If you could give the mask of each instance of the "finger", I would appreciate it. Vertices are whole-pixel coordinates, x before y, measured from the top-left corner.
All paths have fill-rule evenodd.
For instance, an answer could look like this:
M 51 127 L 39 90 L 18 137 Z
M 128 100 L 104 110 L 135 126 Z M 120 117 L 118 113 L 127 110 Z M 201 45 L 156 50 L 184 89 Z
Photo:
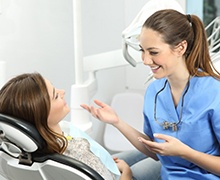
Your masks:
M 102 119 L 102 114 L 103 116 L 102 112 L 103 114 L 103 108 L 102 107 L 98 108 L 95 108 L 93 105 L 91 108 L 91 112 L 92 110 L 93 112 L 94 113 L 96 118 L 101 119 Z
M 84 109 L 88 111 L 89 112 L 90 112 L 90 108 L 85 104 L 81 104 L 80 106 Z
M 141 137 L 138 137 L 138 140 L 143 143 L 146 147 L 152 149 L 153 148 L 157 148 L 159 144 L 156 142 L 150 141 L 152 140 L 147 140 Z
M 96 108 L 93 106 L 90 107 L 91 113 L 95 118 L 99 119 L 99 117 L 97 113 L 97 108 Z
M 153 134 L 155 138 L 163 140 L 168 141 L 172 139 L 172 137 L 167 135 L 162 134 L 158 134 L 157 133 Z
M 103 108 L 104 107 L 108 105 L 98 100 L 94 100 L 95 104 L 96 104 L 101 107 Z
M 118 159 L 114 159 L 115 163 L 117 163 L 121 160 Z
M 102 113 L 101 109 L 97 109 L 96 112 L 96 114 L 98 118 L 102 118 L 102 114 L 101 111 Z
M 142 142 L 143 143 L 153 142 L 151 140 L 147 140 L 141 137 L 138 137 L 138 141 Z
M 93 106 L 91 106 L 90 109 L 92 113 L 97 114 L 97 108 L 96 108 Z
M 138 141 L 140 142 L 148 149 L 151 147 L 149 146 L 148 148 L 148 141 L 141 137 L 138 137 Z
M 158 150 L 153 148 L 148 148 L 149 151 L 156 154 L 158 153 Z
M 113 157 L 114 161 L 115 160 L 119 159 L 117 157 Z

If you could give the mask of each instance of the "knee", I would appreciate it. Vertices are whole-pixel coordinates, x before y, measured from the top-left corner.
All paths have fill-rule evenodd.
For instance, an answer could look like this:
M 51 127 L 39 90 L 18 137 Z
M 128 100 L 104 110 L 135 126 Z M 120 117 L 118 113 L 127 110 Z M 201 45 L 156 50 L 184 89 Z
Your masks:
M 145 160 L 141 161 L 137 163 L 132 166 L 131 165 L 131 170 L 133 175 L 133 179 L 136 180 L 150 180 L 154 179 L 155 180 L 160 179 L 160 173 L 161 165 L 159 161 L 155 161 L 152 159 L 151 161 L 148 157 L 147 161 Z

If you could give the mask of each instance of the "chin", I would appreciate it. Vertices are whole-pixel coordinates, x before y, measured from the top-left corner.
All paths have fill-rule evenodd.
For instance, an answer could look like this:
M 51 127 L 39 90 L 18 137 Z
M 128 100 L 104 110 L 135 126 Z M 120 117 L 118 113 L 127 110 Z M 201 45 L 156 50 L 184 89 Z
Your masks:
M 154 73 L 154 78 L 157 79 L 161 79 L 165 77 L 166 76 L 162 76 L 156 75 Z

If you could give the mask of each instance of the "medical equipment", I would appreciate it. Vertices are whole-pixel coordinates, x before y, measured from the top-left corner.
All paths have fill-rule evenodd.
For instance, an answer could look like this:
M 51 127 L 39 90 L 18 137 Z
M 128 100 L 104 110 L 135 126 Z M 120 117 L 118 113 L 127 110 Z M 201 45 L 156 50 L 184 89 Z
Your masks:
M 166 88 L 166 83 L 167 85 L 168 80 L 166 80 L 163 87 L 156 93 L 154 103 L 154 118 L 155 122 L 159 125 L 163 127 L 163 129 L 167 130 L 171 128 L 173 132 L 178 130 L 178 125 L 181 123 L 182 119 L 182 115 L 184 103 L 184 98 L 189 88 L 190 84 L 190 79 L 189 79 L 183 94 L 182 96 L 181 103 L 181 107 L 179 115 L 179 118 L 178 122 L 170 122 L 167 120 L 162 119 L 164 118 L 158 118 L 157 115 L 157 98 L 160 93 Z
M 45 143 L 43 139 L 35 128 L 35 127 L 28 123 L 19 119 L 11 117 L 6 115 L 0 114 L 0 178 L 1 180 L 5 179 L 12 180 L 16 179 L 20 180 L 24 179 L 39 180 L 55 180 L 59 179 L 66 180 L 72 179 L 77 180 L 104 180 L 98 173 L 88 166 L 83 163 L 72 158 L 57 153 L 51 154 L 47 154 L 42 151 L 45 145 Z
M 206 26 L 206 30 L 207 32 L 211 32 L 207 39 L 209 44 L 209 49 L 210 53 L 213 63 L 215 63 L 220 60 L 220 16 L 217 17 L 210 23 Z

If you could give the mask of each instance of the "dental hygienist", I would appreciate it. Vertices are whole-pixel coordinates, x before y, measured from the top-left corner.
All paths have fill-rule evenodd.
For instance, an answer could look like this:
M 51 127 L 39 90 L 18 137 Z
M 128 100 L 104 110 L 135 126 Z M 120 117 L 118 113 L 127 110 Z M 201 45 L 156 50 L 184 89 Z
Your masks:
M 211 61 L 206 34 L 203 23 L 196 15 L 184 15 L 172 9 L 158 11 L 149 17 L 144 24 L 140 36 L 140 45 L 142 53 L 142 59 L 144 64 L 150 67 L 156 80 L 149 85 L 146 91 L 144 109 L 143 109 L 145 121 L 144 126 L 144 134 L 134 129 L 119 117 L 117 115 L 111 107 L 97 100 L 94 102 L 100 107 L 82 105 L 82 107 L 89 111 L 93 116 L 104 122 L 109 123 L 116 127 L 137 149 L 149 156 L 159 159 L 162 165 L 161 176 L 163 180 L 169 179 L 170 180 L 182 179 L 187 180 L 191 179 L 214 180 L 220 178 L 220 96 L 220 75 L 213 66 Z

